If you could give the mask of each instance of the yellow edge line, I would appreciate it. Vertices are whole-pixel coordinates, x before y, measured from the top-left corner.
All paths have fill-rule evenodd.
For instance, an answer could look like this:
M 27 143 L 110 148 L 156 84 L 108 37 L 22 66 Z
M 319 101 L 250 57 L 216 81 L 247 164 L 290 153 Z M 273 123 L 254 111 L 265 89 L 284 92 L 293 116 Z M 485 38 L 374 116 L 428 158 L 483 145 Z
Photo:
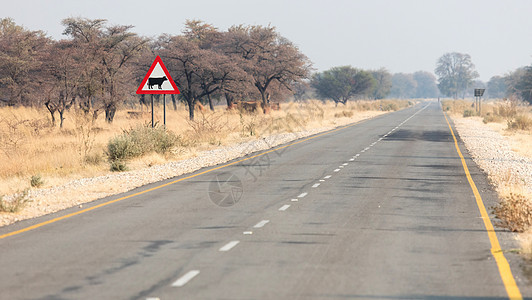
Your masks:
M 508 295 L 509 299 L 523 299 L 519 289 L 512 274 L 510 266 L 503 253 L 496 235 L 495 231 L 478 190 L 472 178 L 464 158 L 459 148 L 458 142 L 447 116 L 444 112 L 444 116 L 448 125 L 454 140 L 455 146 L 462 163 L 463 168 L 476 200 L 477 205 L 484 223 L 491 245 L 491 252 L 498 266 L 499 272 Z
M 0 235 L 0 239 L 16 235 L 65 219 L 81 214 L 130 198 L 150 192 L 176 183 L 192 178 L 217 170 L 251 159 L 258 157 L 307 141 L 338 131 L 351 127 L 374 118 L 374 117 L 359 121 L 319 134 L 276 148 L 242 159 L 216 167 L 210 169 L 199 173 L 175 180 L 149 189 L 103 203 L 72 213 L 46 221 L 15 231 Z

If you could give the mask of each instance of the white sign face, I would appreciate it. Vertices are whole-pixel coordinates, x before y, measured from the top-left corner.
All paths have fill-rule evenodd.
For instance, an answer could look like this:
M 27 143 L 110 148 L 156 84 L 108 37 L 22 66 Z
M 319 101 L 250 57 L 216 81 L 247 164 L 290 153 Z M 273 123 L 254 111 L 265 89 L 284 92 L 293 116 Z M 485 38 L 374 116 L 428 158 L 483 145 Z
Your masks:
M 174 91 L 174 89 L 162 68 L 158 62 L 149 76 L 148 80 L 141 89 L 143 91 L 157 90 L 168 91 Z
M 147 73 L 137 91 L 137 94 L 179 94 L 179 91 L 175 83 L 171 77 L 159 56 L 157 56 L 154 62 Z

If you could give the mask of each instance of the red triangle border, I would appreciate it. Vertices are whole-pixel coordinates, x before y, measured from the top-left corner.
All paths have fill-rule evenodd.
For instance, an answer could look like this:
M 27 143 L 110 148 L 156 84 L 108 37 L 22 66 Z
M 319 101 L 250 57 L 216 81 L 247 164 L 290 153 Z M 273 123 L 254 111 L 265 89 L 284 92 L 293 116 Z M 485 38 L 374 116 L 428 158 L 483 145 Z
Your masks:
M 158 55 L 157 56 L 151 66 L 144 78 L 142 82 L 136 92 L 136 94 L 180 94 L 179 90 L 168 71 L 161 59 Z M 142 90 L 149 78 L 154 69 L 157 64 L 158 63 L 159 63 L 167 78 L 174 90 Z

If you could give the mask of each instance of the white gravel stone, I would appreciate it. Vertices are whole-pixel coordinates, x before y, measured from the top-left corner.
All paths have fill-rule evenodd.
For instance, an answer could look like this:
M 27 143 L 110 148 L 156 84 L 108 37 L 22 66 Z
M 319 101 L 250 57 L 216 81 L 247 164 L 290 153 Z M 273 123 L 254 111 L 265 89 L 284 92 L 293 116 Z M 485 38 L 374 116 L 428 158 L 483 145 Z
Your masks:
M 500 178 L 502 177 L 507 179 L 508 183 L 523 185 L 528 192 L 532 193 L 532 160 L 519 154 L 512 150 L 509 143 L 506 138 L 496 131 L 474 119 L 464 118 L 454 118 L 455 127 L 469 152 L 479 167 L 492 179 L 496 177 Z M 493 184 L 497 185 L 497 180 L 492 180 Z

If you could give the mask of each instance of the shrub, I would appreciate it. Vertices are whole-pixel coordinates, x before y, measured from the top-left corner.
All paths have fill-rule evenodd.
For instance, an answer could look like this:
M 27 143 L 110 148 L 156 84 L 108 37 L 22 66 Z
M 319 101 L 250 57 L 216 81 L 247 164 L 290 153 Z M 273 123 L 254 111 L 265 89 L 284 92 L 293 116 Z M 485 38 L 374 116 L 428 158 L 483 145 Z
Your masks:
M 30 182 L 31 187 L 35 187 L 37 188 L 41 187 L 44 183 L 44 182 L 41 175 L 39 174 L 32 176 Z
M 398 108 L 397 104 L 393 103 L 385 103 L 387 104 L 383 105 L 383 111 L 397 111 L 398 109 Z
M 28 191 L 27 189 L 22 192 L 17 194 L 11 201 L 8 201 L 4 200 L 2 196 L 0 194 L 0 212 L 5 212 L 14 213 L 19 211 L 29 202 L 31 202 L 27 196 L 28 196 Z
M 522 195 L 511 193 L 509 197 L 502 201 L 498 206 L 494 207 L 493 212 L 500 221 L 496 224 L 515 232 L 525 232 L 532 224 L 532 203 Z
M 463 115 L 463 117 L 470 117 L 474 116 L 474 112 L 471 110 L 464 110 Z
M 176 146 L 180 140 L 179 136 L 161 127 L 152 128 L 147 125 L 143 126 L 139 126 L 136 128 L 124 131 L 121 135 L 113 137 L 108 143 L 107 150 L 107 155 L 111 165 L 110 168 L 113 171 L 127 171 L 126 160 L 142 156 L 149 153 L 154 152 L 161 154 L 166 154 L 170 152 L 172 148 Z
M 348 117 L 348 118 L 353 116 L 353 111 L 345 111 L 345 110 L 340 113 L 335 113 L 334 117 L 337 118 L 344 117 Z
M 108 143 L 107 154 L 109 161 L 126 160 L 144 155 L 151 152 L 156 152 L 160 154 L 165 154 L 171 151 L 171 149 L 177 145 L 180 138 L 170 131 L 168 131 L 161 127 L 152 128 L 147 126 L 139 126 L 137 128 L 126 130 L 122 134 L 111 139 Z
M 487 124 L 488 123 L 496 123 L 504 121 L 502 117 L 495 114 L 489 113 L 488 113 L 484 116 L 483 120 L 483 123 Z
M 121 172 L 129 170 L 125 162 L 121 160 L 110 161 L 110 170 L 113 172 Z
M 93 153 L 95 154 L 88 154 L 85 158 L 85 163 L 89 164 L 90 165 L 96 165 L 94 166 L 101 164 L 103 160 L 101 155 L 97 153 Z
M 514 120 L 509 120 L 508 123 L 508 128 L 511 129 L 528 130 L 532 129 L 532 118 L 531 118 L 526 115 L 517 115 Z

